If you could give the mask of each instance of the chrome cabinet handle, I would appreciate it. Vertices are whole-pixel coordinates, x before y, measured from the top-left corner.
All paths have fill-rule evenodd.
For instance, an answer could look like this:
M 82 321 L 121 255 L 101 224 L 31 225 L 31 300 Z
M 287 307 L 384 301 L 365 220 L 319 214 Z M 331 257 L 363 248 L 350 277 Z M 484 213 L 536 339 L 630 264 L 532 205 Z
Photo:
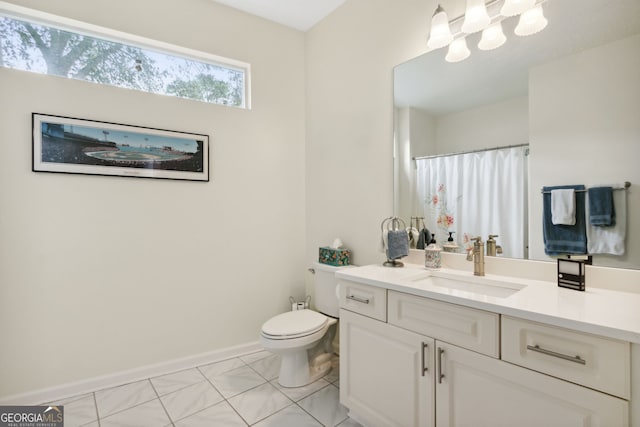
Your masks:
M 428 368 L 425 364 L 426 359 L 425 355 L 425 351 L 428 347 L 428 344 L 424 342 L 422 342 L 421 362 L 422 368 L 422 376 L 424 377 L 426 372 L 428 372 Z
M 437 373 L 438 379 L 438 383 L 441 384 L 442 380 L 445 376 L 445 375 L 442 371 L 442 356 L 445 350 L 439 347 L 438 347 L 437 351 L 438 359 L 438 375 Z
M 542 348 L 537 344 L 533 346 L 527 344 L 527 350 L 533 351 L 554 357 L 580 364 L 586 365 L 586 360 L 582 359 L 579 355 L 571 356 L 549 350 Z
M 366 304 L 368 304 L 370 303 L 370 299 L 365 298 L 361 298 L 353 295 L 347 295 L 346 298 L 358 302 Z

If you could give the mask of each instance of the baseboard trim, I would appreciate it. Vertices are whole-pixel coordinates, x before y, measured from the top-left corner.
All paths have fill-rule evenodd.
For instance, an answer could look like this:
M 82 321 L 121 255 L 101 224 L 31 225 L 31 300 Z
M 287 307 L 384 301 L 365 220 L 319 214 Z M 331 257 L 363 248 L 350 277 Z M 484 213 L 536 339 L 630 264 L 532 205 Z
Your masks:
M 4 397 L 0 397 L 0 405 L 34 405 L 62 400 L 66 398 L 80 395 L 157 376 L 173 372 L 220 361 L 256 352 L 262 350 L 262 346 L 257 341 L 182 358 L 145 366 L 129 370 L 123 371 L 47 388 Z

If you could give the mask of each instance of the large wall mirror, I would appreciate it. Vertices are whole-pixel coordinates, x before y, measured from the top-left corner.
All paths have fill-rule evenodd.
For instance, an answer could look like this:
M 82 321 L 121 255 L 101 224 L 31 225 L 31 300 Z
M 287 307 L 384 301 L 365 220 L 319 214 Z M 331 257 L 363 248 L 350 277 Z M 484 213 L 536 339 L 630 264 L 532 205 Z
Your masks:
M 522 158 L 513 166 L 481 166 L 492 171 L 486 178 L 473 179 L 464 196 L 456 196 L 463 212 L 458 216 L 488 216 L 496 219 L 489 229 L 464 231 L 487 238 L 489 234 L 511 233 L 502 226 L 516 219 L 523 224 L 512 227 L 522 231 L 517 240 L 497 241 L 504 246 L 505 256 L 553 261 L 545 254 L 542 234 L 543 186 L 582 184 L 588 187 L 603 185 L 621 186 L 627 180 L 632 186 L 624 191 L 626 199 L 626 247 L 624 255 L 594 255 L 594 265 L 640 269 L 640 67 L 640 0 L 547 0 L 543 4 L 548 26 L 538 34 L 522 37 L 514 36 L 517 16 L 502 22 L 508 42 L 491 52 L 477 49 L 479 33 L 466 36 L 472 55 L 460 63 L 445 62 L 446 48 L 432 51 L 396 67 L 394 71 L 395 153 L 394 211 L 396 215 L 413 224 L 412 217 L 422 217 L 440 232 L 439 241 L 449 231 L 446 214 L 424 207 L 447 196 L 447 188 L 426 195 L 420 188 L 424 179 L 416 157 L 446 158 L 450 153 L 499 151 L 495 147 L 516 146 Z M 492 200 L 505 191 L 509 195 L 492 206 L 468 208 L 467 200 Z M 451 180 L 464 180 L 473 166 L 461 161 Z M 489 189 L 491 179 L 515 184 L 505 190 Z M 459 11 L 461 0 L 452 0 L 441 3 L 446 8 Z M 516 177 L 505 174 L 504 170 L 519 169 Z M 463 245 L 463 236 L 455 236 L 458 243 Z M 518 198 L 518 206 L 508 202 Z

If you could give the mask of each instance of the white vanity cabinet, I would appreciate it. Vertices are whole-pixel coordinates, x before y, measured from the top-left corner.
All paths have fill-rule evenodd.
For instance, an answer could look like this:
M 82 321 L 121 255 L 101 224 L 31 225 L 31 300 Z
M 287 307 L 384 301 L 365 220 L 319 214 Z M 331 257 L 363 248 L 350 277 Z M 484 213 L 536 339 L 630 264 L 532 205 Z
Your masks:
M 610 427 L 629 427 L 630 365 L 630 344 L 533 323 L 495 313 L 369 285 L 341 280 L 341 289 L 357 289 L 360 294 L 354 296 L 375 295 L 377 305 L 375 310 L 363 301 L 356 305 L 346 292 L 341 293 L 340 331 L 341 349 L 340 375 L 341 379 L 340 398 L 354 419 L 369 427 L 397 426 L 476 427 L 570 427 L 576 426 Z M 536 347 L 579 354 L 587 360 L 586 365 L 537 351 Z M 381 300 L 384 296 L 387 300 L 383 308 Z
M 573 427 L 596 426 L 601 427 L 628 426 L 628 402 L 624 400 L 568 382 L 445 343 L 437 342 L 436 347 L 438 365 L 436 371 L 436 426 L 501 427 Z
M 434 340 L 365 316 L 341 309 L 340 314 L 340 335 L 341 339 L 340 368 L 340 399 L 342 404 L 349 408 L 352 417 L 366 426 L 429 427 L 434 425 L 435 404 L 434 393 Z

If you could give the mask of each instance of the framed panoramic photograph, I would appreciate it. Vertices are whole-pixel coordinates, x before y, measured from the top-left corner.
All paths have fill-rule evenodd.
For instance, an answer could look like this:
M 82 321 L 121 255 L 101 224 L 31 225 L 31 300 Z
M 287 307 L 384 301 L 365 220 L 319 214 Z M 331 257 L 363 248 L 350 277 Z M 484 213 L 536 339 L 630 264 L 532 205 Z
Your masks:
M 202 181 L 209 181 L 209 137 L 205 135 L 74 118 L 32 113 L 33 133 L 33 171 L 98 175 L 138 177 Z

